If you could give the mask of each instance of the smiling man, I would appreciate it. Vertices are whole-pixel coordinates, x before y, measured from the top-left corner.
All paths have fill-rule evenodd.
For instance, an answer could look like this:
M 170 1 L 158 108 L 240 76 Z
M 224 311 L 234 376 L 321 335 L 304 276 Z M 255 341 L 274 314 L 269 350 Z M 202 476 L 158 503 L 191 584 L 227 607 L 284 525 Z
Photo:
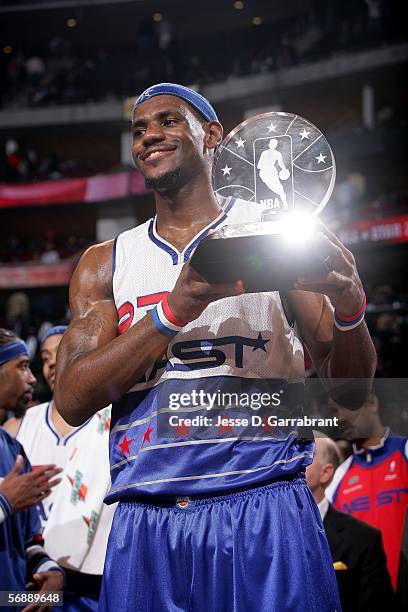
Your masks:
M 70 298 L 73 320 L 59 348 L 55 399 L 65 419 L 77 426 L 107 402 L 113 400 L 110 448 L 112 486 L 106 501 L 119 501 L 109 541 L 100 610 L 115 610 L 118 600 L 122 610 L 151 612 L 173 610 L 248 612 L 254 609 L 332 612 L 340 607 L 330 554 L 316 506 L 304 480 L 304 468 L 312 461 L 313 444 L 290 432 L 274 438 L 242 436 L 231 427 L 216 431 L 210 427 L 202 436 L 186 428 L 174 435 L 165 428 L 172 393 L 209 393 L 224 389 L 252 394 L 264 390 L 292 394 L 305 376 L 302 344 L 287 320 L 279 293 L 246 294 L 242 283 L 210 285 L 188 263 L 195 248 L 213 228 L 223 225 L 261 220 L 263 208 L 255 203 L 217 197 L 212 188 L 211 175 L 214 152 L 222 140 L 223 129 L 211 104 L 195 91 L 176 84 L 162 83 L 149 88 L 136 101 L 133 114 L 133 159 L 155 194 L 157 217 L 85 252 L 71 281 Z M 375 367 L 375 353 L 364 320 L 364 294 L 351 253 L 326 229 L 322 235 L 336 269 L 322 278 L 298 280 L 302 290 L 292 292 L 290 301 L 304 341 L 321 375 L 343 378 L 360 377 L 367 380 L 359 401 L 364 397 Z M 324 294 L 328 295 L 337 312 L 335 329 L 332 308 Z

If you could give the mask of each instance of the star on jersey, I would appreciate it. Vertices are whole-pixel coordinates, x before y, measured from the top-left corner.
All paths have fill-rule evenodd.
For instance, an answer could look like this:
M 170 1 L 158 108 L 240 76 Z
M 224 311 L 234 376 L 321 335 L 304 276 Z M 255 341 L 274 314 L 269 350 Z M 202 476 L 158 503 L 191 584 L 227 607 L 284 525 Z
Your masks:
M 142 445 L 142 447 L 144 443 L 147 442 L 150 444 L 151 444 L 150 438 L 150 434 L 151 434 L 153 430 L 154 429 L 149 426 L 145 433 L 144 434 Z
M 269 133 L 276 132 L 277 128 L 277 127 L 272 121 L 270 125 L 269 125 L 267 129 L 268 129 Z
M 125 456 L 126 453 L 130 454 L 130 446 L 133 441 L 133 439 L 127 439 L 126 434 L 125 434 L 123 439 L 121 443 L 118 445 L 121 450 L 121 455 L 124 456 Z
M 317 159 L 318 164 L 323 163 L 324 163 L 327 156 L 322 155 L 322 153 L 320 153 L 319 156 L 314 157 Z
M 246 141 L 247 140 L 242 140 L 241 136 L 236 142 L 237 148 L 244 148 L 244 144 Z
M 264 351 L 265 352 L 267 352 L 265 346 L 269 341 L 269 339 L 264 340 L 261 333 L 258 333 L 258 337 L 254 342 L 253 348 L 253 352 L 258 349 L 260 349 Z
M 309 139 L 310 133 L 311 132 L 306 131 L 306 130 L 304 127 L 303 129 L 299 134 L 301 137 L 302 142 L 304 138 Z
M 226 164 L 224 168 L 221 169 L 223 173 L 223 176 L 230 175 L 230 172 L 232 168 L 230 166 L 229 168 L 227 164 Z

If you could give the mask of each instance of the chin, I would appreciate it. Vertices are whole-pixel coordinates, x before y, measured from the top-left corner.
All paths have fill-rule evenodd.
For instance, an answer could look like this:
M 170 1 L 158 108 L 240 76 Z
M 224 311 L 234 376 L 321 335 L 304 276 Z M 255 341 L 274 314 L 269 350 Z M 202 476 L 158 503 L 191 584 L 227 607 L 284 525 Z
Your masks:
M 178 188 L 181 171 L 180 167 L 175 169 L 166 171 L 154 176 L 145 176 L 145 184 L 146 188 L 150 188 L 156 190 L 169 190 Z

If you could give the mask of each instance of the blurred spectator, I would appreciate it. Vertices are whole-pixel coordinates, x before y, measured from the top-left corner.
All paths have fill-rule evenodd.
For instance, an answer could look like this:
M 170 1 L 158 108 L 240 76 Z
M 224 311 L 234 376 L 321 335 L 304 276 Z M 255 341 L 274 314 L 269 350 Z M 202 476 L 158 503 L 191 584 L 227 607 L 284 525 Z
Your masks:
M 380 401 L 378 394 L 371 393 L 361 410 L 351 411 L 333 404 L 333 408 L 341 422 L 346 424 L 349 439 L 354 440 L 353 453 L 337 470 L 333 481 L 326 493 L 335 508 L 352 515 L 368 523 L 382 532 L 384 547 L 387 557 L 387 564 L 394 588 L 396 584 L 404 518 L 408 503 L 408 439 L 391 433 L 389 428 L 384 426 L 380 416 Z M 387 408 L 383 404 L 382 411 Z
M 55 151 L 49 151 L 47 157 L 41 162 L 40 167 L 40 171 L 42 175 L 52 180 L 60 179 L 62 176 L 59 159 Z
M 26 293 L 19 291 L 11 294 L 8 299 L 6 305 L 6 319 L 7 327 L 17 335 L 24 338 L 27 336 L 30 312 L 30 301 L 28 296 Z
M 58 252 L 55 248 L 52 242 L 47 242 L 45 246 L 45 249 L 40 258 L 40 262 L 44 264 L 54 264 L 59 262 L 60 261 L 60 257 Z
M 395 611 L 394 603 L 395 599 L 386 563 L 386 559 L 382 543 L 381 532 L 363 522 L 334 509 L 325 495 L 325 490 L 330 484 L 340 461 L 340 454 L 334 441 L 326 437 L 317 437 L 314 462 L 305 469 L 307 482 L 317 503 L 330 548 L 339 589 L 343 612 L 382 612 L 387 609 Z
M 25 178 L 27 174 L 27 165 L 21 152 L 18 142 L 13 139 L 6 140 L 5 149 L 5 168 L 4 173 L 6 182 L 16 182 Z
M 40 83 L 41 79 L 45 72 L 45 66 L 43 58 L 37 55 L 35 55 L 30 57 L 26 60 L 25 65 L 29 86 L 36 87 Z

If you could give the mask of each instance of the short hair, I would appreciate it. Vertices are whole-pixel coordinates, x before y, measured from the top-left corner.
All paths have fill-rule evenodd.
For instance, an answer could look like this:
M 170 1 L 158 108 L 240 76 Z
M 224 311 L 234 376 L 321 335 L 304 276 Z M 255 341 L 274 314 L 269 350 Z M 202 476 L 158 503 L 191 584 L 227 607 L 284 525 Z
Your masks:
M 19 340 L 18 336 L 12 331 L 4 328 L 0 328 L 0 347 Z
M 341 459 L 340 452 L 336 444 L 332 439 L 327 437 L 325 438 L 326 442 L 322 449 L 322 458 L 324 462 L 333 465 L 334 471 L 335 472 L 341 463 Z

